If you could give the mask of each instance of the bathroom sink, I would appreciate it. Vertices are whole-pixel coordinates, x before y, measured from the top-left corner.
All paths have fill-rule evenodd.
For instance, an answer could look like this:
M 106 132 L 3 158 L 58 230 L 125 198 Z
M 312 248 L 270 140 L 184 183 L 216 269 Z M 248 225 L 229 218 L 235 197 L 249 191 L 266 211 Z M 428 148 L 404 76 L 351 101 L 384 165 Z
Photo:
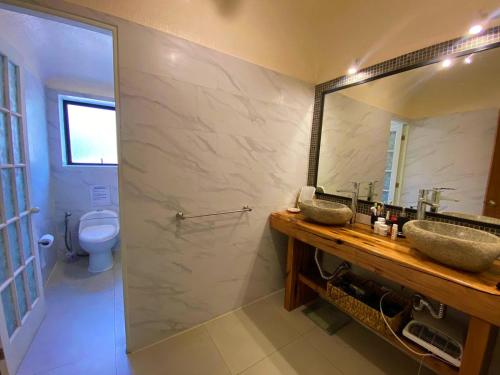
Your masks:
M 500 225 L 500 219 L 495 218 L 486 216 L 470 214 L 459 212 L 441 212 L 442 214 L 459 218 L 476 221 L 482 222 L 488 224 Z
M 305 218 L 318 223 L 330 225 L 345 225 L 351 218 L 353 214 L 350 208 L 343 204 L 321 200 L 314 199 L 302 202 L 299 202 L 299 206 Z
M 437 261 L 452 267 L 468 271 L 476 272 L 480 272 L 489 268 L 497 257 L 500 256 L 500 238 L 492 234 L 479 230 L 451 224 L 421 220 L 414 220 L 406 223 L 403 229 L 404 233 L 410 242 L 411 246 Z

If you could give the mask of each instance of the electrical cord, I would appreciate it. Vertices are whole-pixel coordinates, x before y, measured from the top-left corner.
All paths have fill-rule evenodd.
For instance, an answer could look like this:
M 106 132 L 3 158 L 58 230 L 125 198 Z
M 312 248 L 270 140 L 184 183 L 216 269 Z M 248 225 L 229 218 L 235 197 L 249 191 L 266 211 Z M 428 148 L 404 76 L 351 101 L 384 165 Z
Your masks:
M 341 271 L 345 269 L 347 270 L 351 268 L 350 264 L 348 262 L 344 262 L 340 264 L 334 272 L 330 276 L 326 275 L 321 266 L 319 260 L 319 251 L 321 251 L 317 248 L 316 247 L 314 257 L 316 265 L 319 271 L 320 275 L 323 279 L 328 281 L 331 280 L 336 277 L 339 273 Z
M 389 330 L 392 334 L 400 343 L 402 345 L 408 350 L 414 354 L 420 356 L 421 356 L 420 364 L 419 366 L 417 375 L 419 375 L 420 374 L 423 362 L 426 357 L 433 357 L 438 359 L 446 363 L 448 363 L 436 355 L 429 353 L 421 353 L 413 349 L 406 344 L 394 331 L 387 321 L 384 314 L 382 304 L 384 298 L 388 295 L 392 293 L 391 291 L 387 291 L 387 292 L 383 294 L 380 300 L 379 305 L 379 309 L 383 320 Z

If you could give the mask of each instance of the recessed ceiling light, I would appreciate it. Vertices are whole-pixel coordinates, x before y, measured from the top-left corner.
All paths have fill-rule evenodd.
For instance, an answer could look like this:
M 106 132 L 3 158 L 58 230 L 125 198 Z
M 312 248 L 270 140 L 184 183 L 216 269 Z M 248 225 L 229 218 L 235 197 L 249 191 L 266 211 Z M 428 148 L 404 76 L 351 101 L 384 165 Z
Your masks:
M 348 74 L 351 75 L 356 74 L 357 72 L 357 68 L 353 66 L 354 67 L 350 67 L 348 70 Z
M 450 59 L 445 59 L 442 63 L 442 67 L 447 68 L 451 66 L 452 62 L 452 60 Z
M 471 64 L 472 62 L 472 55 L 467 56 L 464 60 L 464 63 L 467 64 Z
M 483 29 L 482 25 L 476 24 L 478 25 L 473 25 L 469 30 L 469 34 L 474 35 L 479 34 Z

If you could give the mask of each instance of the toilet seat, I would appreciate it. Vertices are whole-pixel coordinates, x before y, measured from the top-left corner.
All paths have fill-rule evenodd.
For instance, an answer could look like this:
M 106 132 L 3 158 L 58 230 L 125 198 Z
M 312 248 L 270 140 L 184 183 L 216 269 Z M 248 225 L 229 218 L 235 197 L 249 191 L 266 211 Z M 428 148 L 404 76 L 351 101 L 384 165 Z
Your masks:
M 86 227 L 81 230 L 80 235 L 80 239 L 89 242 L 100 242 L 108 240 L 114 237 L 116 233 L 116 227 L 112 225 L 106 224 L 104 225 L 95 225 Z

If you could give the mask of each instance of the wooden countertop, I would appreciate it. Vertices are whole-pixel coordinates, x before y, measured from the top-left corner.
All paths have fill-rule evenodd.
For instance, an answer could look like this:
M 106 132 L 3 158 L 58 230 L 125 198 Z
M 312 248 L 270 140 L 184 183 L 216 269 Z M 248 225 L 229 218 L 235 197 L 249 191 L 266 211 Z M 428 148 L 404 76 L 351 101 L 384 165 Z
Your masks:
M 416 290 L 440 301 L 472 315 L 480 317 L 498 326 L 500 325 L 500 290 L 496 288 L 500 280 L 500 261 L 496 261 L 490 269 L 481 273 L 471 273 L 453 269 L 435 262 L 409 246 L 408 240 L 399 238 L 394 241 L 389 238 L 373 234 L 370 226 L 362 224 L 348 225 L 344 227 L 326 226 L 304 221 L 302 214 L 295 214 L 286 211 L 271 213 L 270 224 L 273 229 L 323 250 Z M 497 309 L 483 314 L 484 310 Z

